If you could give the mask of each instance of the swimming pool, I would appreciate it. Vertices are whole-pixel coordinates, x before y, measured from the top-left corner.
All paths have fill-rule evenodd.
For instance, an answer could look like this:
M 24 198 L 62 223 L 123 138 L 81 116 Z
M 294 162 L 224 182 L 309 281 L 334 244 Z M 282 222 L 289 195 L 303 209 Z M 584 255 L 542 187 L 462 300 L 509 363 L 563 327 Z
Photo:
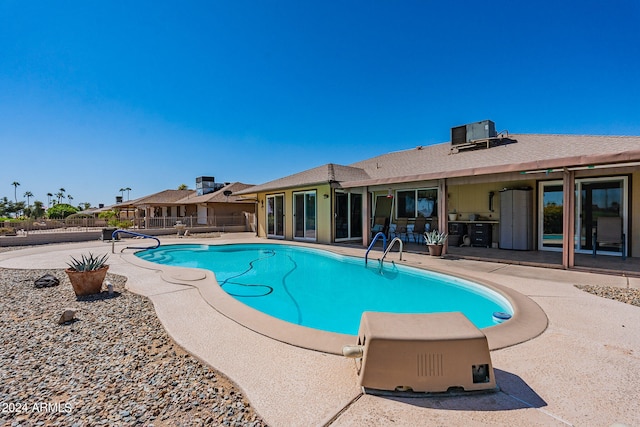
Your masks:
M 214 272 L 217 282 L 225 292 L 247 305 L 266 314 L 291 323 L 325 331 L 351 335 L 357 335 L 361 316 L 364 311 L 376 311 L 400 313 L 426 313 L 460 311 L 479 328 L 486 328 L 497 324 L 492 314 L 499 312 L 513 314 L 513 307 L 503 295 L 489 288 L 465 279 L 385 262 L 382 269 L 374 259 L 366 267 L 363 259 L 336 254 L 328 251 L 296 246 L 275 244 L 234 244 L 213 246 L 205 245 L 170 245 L 135 253 L 141 259 L 165 265 L 206 269 Z

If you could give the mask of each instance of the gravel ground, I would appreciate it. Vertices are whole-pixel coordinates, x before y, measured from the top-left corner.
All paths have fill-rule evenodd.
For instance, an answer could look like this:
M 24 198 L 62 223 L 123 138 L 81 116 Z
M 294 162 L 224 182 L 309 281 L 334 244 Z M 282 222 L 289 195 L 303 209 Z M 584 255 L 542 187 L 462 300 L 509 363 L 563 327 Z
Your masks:
M 595 295 L 640 307 L 640 290 L 632 288 L 625 288 L 606 286 L 596 286 L 576 285 L 577 288 Z
M 125 278 L 109 273 L 106 278 L 115 286 L 113 297 L 105 291 L 98 295 L 76 298 L 64 270 L 17 270 L 0 268 L 0 410 L 0 424 L 11 426 L 83 426 L 106 425 L 183 426 L 204 425 L 261 426 L 265 425 L 236 386 L 230 380 L 193 358 L 172 341 L 157 318 L 151 301 L 124 290 Z M 49 272 L 60 280 L 60 286 L 39 289 L 34 287 L 34 280 Z M 76 320 L 61 325 L 57 322 L 65 308 L 77 309 Z

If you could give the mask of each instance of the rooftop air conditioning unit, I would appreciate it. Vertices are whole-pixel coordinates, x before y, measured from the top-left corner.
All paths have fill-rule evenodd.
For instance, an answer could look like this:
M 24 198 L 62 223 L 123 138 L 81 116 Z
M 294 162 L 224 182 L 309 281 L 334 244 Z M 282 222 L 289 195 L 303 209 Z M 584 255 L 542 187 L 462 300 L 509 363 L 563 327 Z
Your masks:
M 468 144 L 476 140 L 488 139 L 497 137 L 497 134 L 494 121 L 489 120 L 486 120 L 451 128 L 451 144 L 455 146 L 456 145 Z

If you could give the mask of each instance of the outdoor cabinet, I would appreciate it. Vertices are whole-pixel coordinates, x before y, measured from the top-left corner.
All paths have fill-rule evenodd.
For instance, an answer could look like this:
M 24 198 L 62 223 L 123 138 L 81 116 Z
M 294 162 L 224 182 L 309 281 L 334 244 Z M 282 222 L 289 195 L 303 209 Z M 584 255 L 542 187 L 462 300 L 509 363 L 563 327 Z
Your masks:
M 468 231 L 471 242 L 471 246 L 491 247 L 492 239 L 492 231 L 490 223 L 480 223 L 472 222 L 468 224 Z
M 507 189 L 500 192 L 500 249 L 523 250 L 533 250 L 533 244 L 532 191 L 529 189 Z

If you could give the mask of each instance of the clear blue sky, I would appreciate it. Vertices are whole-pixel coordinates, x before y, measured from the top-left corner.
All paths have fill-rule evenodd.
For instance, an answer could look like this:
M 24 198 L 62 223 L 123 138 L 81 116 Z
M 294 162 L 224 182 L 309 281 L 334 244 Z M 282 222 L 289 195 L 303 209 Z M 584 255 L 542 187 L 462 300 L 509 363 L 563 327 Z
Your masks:
M 14 197 L 13 181 L 19 182 L 18 199 L 28 190 L 46 204 L 46 193 L 65 188 L 75 204 L 83 202 L 112 204 L 122 187 L 131 187 L 131 199 L 184 184 L 193 189 L 197 175 L 215 176 L 217 181 L 239 181 L 258 184 L 330 162 L 347 164 L 387 152 L 448 141 L 451 126 L 488 119 L 512 133 L 554 133 L 640 135 L 640 3 L 636 0 L 528 1 L 278 1 L 44 1 L 0 0 L 0 196 Z

